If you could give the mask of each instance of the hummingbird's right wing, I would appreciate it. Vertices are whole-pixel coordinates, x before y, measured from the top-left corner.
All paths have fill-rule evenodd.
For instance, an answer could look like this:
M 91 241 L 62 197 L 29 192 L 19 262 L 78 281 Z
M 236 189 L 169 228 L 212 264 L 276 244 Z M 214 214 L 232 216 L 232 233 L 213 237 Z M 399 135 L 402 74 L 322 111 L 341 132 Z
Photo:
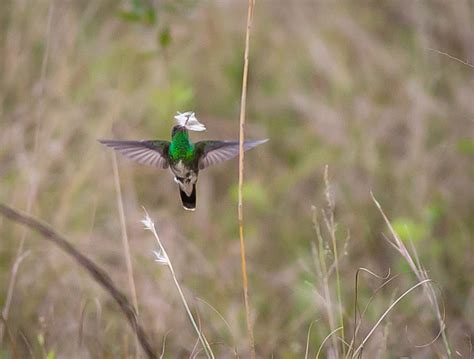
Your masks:
M 97 140 L 101 143 L 113 149 L 128 158 L 141 164 L 159 167 L 164 169 L 168 167 L 167 155 L 170 142 L 158 140 L 140 141 L 130 141 L 108 140 Z
M 199 169 L 203 169 L 215 164 L 217 164 L 231 159 L 239 155 L 239 141 L 200 141 L 196 143 L 196 148 L 198 152 L 199 160 Z M 243 147 L 245 151 L 264 143 L 268 141 L 268 139 L 263 140 L 250 140 L 244 141 Z

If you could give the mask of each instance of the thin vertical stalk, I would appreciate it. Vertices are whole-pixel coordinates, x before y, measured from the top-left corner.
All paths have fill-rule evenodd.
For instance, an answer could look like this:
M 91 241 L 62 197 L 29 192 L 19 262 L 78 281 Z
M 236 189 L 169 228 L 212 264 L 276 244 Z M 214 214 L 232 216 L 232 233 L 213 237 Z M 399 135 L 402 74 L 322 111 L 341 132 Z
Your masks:
M 326 261 L 325 254 L 324 238 L 323 238 L 318 220 L 317 211 L 315 207 L 313 207 L 313 222 L 316 233 L 318 240 L 318 244 L 317 253 L 319 261 L 316 262 L 316 269 L 320 278 L 323 282 L 323 289 L 325 304 L 330 330 L 333 331 L 336 327 L 333 311 L 331 294 L 329 286 L 329 274 Z M 333 346 L 335 351 L 337 352 L 337 338 L 333 336 Z
M 243 185 L 244 163 L 244 131 L 246 108 L 247 82 L 248 77 L 249 55 L 250 34 L 253 12 L 254 0 L 248 0 L 248 8 L 246 32 L 245 41 L 244 60 L 240 112 L 239 151 L 239 172 L 238 195 L 238 212 L 239 232 L 240 244 L 241 264 L 243 284 L 244 298 L 246 314 L 247 329 L 250 349 L 250 357 L 254 359 L 256 355 L 255 352 L 255 346 L 249 297 L 248 280 L 246 264 L 246 259 L 243 224 L 244 226 L 243 215 Z
M 112 154 L 113 169 L 117 203 L 120 220 L 122 236 L 122 241 L 126 263 L 128 277 L 130 289 L 134 306 L 138 315 L 138 304 L 135 284 L 133 274 L 133 268 L 130 253 L 130 249 L 126 227 L 123 203 L 119 176 L 117 162 L 115 154 Z
M 127 273 L 133 305 L 136 313 L 139 314 L 138 307 L 138 303 L 133 273 L 133 269 L 128 238 L 123 204 L 119 173 L 118 170 L 117 161 L 115 153 L 112 153 L 112 159 L 116 197 L 121 227 L 122 241 L 125 259 L 126 263 Z M 135 342 L 137 353 L 139 349 L 139 344 L 137 338 L 135 338 Z
M 326 195 L 327 203 L 329 207 L 329 218 L 325 216 L 327 228 L 330 233 L 332 243 L 335 269 L 336 273 L 336 292 L 338 305 L 339 319 L 339 325 L 341 329 L 342 345 L 343 357 L 345 357 L 346 351 L 345 345 L 344 326 L 343 310 L 342 304 L 341 285 L 339 268 L 338 253 L 336 239 L 336 225 L 334 219 L 334 202 L 331 196 L 330 189 L 329 177 L 328 172 L 328 167 L 326 164 L 324 173 L 324 177 L 326 189 Z M 337 350 L 337 346 L 335 349 Z

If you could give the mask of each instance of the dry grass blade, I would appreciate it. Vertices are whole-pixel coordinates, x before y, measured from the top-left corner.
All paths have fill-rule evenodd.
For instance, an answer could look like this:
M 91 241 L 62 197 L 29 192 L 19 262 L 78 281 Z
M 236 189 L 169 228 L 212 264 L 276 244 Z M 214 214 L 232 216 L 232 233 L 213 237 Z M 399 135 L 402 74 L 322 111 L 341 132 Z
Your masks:
M 312 327 L 317 321 L 318 320 L 313 320 L 310 324 L 307 335 L 306 345 L 305 352 L 305 357 L 303 358 L 307 359 L 309 354 L 309 345 L 311 333 Z
M 163 339 L 161 355 L 160 354 L 160 359 L 162 359 L 164 357 L 166 346 L 166 341 L 168 336 L 170 332 L 169 330 L 165 335 Z
M 316 359 L 318 359 L 323 347 L 326 342 L 332 335 L 338 331 L 343 329 L 342 327 L 338 327 L 330 332 L 325 338 L 318 349 L 316 356 Z
M 365 344 L 370 338 L 374 332 L 383 320 L 395 306 L 398 303 L 406 296 L 415 289 L 420 286 L 431 281 L 430 279 L 426 279 L 416 284 L 407 290 L 401 295 L 388 307 L 375 324 L 369 332 L 355 351 L 352 357 L 356 357 L 358 353 L 362 350 Z
M 369 305 L 377 292 L 384 287 L 394 279 L 397 277 L 395 276 L 390 278 L 391 271 L 389 267 L 387 275 L 383 276 L 379 275 L 368 269 L 363 267 L 359 267 L 356 272 L 355 279 L 355 284 L 354 307 L 354 324 L 353 335 L 350 343 L 348 347 L 346 358 L 350 357 L 350 354 L 354 347 L 357 335 L 362 322 L 362 319 Z M 359 275 L 361 272 L 365 272 L 374 277 L 385 281 L 375 292 L 370 298 L 362 313 L 360 313 L 358 302 L 358 291 Z M 358 323 L 358 313 L 360 320 Z
M 0 312 L 0 324 L 1 322 L 4 327 L 7 335 L 9 343 L 10 342 L 12 350 L 12 356 L 13 358 L 17 358 L 18 356 L 17 352 L 17 348 L 15 340 L 14 340 L 6 320 Z
M 249 299 L 248 281 L 246 263 L 246 258 L 244 237 L 243 228 L 243 185 L 244 163 L 244 130 L 246 106 L 247 83 L 248 77 L 249 54 L 250 34 L 254 4 L 254 0 L 248 0 L 248 6 L 247 25 L 246 30 L 243 74 L 240 112 L 239 149 L 239 173 L 238 196 L 238 210 L 239 232 L 242 274 L 247 327 L 250 347 L 250 355 L 252 359 L 255 359 L 255 349 L 253 329 Z
M 0 203 L 0 214 L 13 221 L 22 224 L 39 233 L 44 239 L 53 243 L 72 257 L 82 267 L 91 275 L 93 279 L 109 293 L 117 303 L 128 321 L 148 358 L 156 359 L 157 356 L 145 332 L 138 322 L 137 317 L 132 305 L 124 294 L 118 289 L 105 271 L 99 267 L 87 257 L 76 249 L 73 245 L 51 228 L 31 216 L 25 215 L 6 205 Z
M 79 348 L 82 344 L 83 346 L 84 330 L 84 325 L 86 318 L 86 314 L 88 305 L 91 300 L 89 299 L 85 299 L 81 305 L 81 307 L 82 307 L 79 319 L 79 326 L 77 342 Z M 94 302 L 96 306 L 96 328 L 98 334 L 100 327 L 102 312 L 102 308 L 100 302 L 98 298 L 94 298 Z
M 474 65 L 467 61 L 462 60 L 450 54 L 436 49 L 430 48 L 427 49 L 430 51 L 432 51 L 444 56 L 445 56 L 460 63 L 469 67 L 474 68 Z
M 232 346 L 228 346 L 233 349 L 235 357 L 237 358 L 239 357 L 235 342 L 234 336 L 233 335 L 231 326 L 221 313 L 213 306 L 202 298 L 197 298 L 197 300 L 203 303 L 216 313 L 223 322 L 227 328 L 231 337 L 232 341 Z
M 1 313 L 2 317 L 6 320 L 8 319 L 9 310 L 11 305 L 13 294 L 13 290 L 18 271 L 21 264 L 25 258 L 29 255 L 30 251 L 27 251 L 22 253 L 23 249 L 24 241 L 26 237 L 25 233 L 22 237 L 20 247 L 16 258 L 12 268 L 11 278 L 9 284 L 8 288 L 4 307 Z M 0 343 L 2 342 L 4 333 L 4 326 L 3 321 L 0 325 Z
M 416 259 L 414 260 L 405 245 L 399 237 L 396 232 L 381 206 L 372 193 L 370 193 L 373 201 L 379 210 L 387 225 L 394 240 L 389 242 L 402 256 L 407 262 L 415 275 L 420 282 L 424 281 L 429 282 L 426 270 L 422 267 L 415 249 L 412 244 L 412 250 Z M 423 287 L 426 295 L 435 312 L 440 329 L 443 342 L 448 358 L 452 358 L 452 354 L 446 331 L 446 327 L 444 319 L 440 309 L 436 294 L 434 290 L 433 285 L 430 283 Z

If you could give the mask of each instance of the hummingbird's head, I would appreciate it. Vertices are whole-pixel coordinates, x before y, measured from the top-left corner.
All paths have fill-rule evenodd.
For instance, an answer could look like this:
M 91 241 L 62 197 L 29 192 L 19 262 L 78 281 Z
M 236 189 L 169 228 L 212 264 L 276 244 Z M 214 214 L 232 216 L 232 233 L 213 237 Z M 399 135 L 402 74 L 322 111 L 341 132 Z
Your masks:
M 185 132 L 188 130 L 183 126 L 179 125 L 175 125 L 172 129 L 171 136 L 173 139 L 175 135 L 179 132 Z

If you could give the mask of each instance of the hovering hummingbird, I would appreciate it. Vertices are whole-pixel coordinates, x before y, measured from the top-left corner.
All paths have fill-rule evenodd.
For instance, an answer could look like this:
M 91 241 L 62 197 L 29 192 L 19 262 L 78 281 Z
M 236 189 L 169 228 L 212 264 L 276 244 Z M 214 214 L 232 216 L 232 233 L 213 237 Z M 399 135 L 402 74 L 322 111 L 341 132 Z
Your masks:
M 196 187 L 199 171 L 211 166 L 229 160 L 239 155 L 239 141 L 223 141 L 207 140 L 194 143 L 190 141 L 188 130 L 195 131 L 203 131 L 207 128 L 196 119 L 194 112 L 178 113 L 175 117 L 178 124 L 172 128 L 171 137 L 171 142 L 163 140 L 126 141 L 101 139 L 99 142 L 111 148 L 130 159 L 142 164 L 154 166 L 165 169 L 169 167 L 174 176 L 174 180 L 178 185 L 181 199 L 184 209 L 193 211 L 196 207 Z M 245 151 L 264 143 L 269 139 L 264 140 L 244 141 L 243 147 Z

